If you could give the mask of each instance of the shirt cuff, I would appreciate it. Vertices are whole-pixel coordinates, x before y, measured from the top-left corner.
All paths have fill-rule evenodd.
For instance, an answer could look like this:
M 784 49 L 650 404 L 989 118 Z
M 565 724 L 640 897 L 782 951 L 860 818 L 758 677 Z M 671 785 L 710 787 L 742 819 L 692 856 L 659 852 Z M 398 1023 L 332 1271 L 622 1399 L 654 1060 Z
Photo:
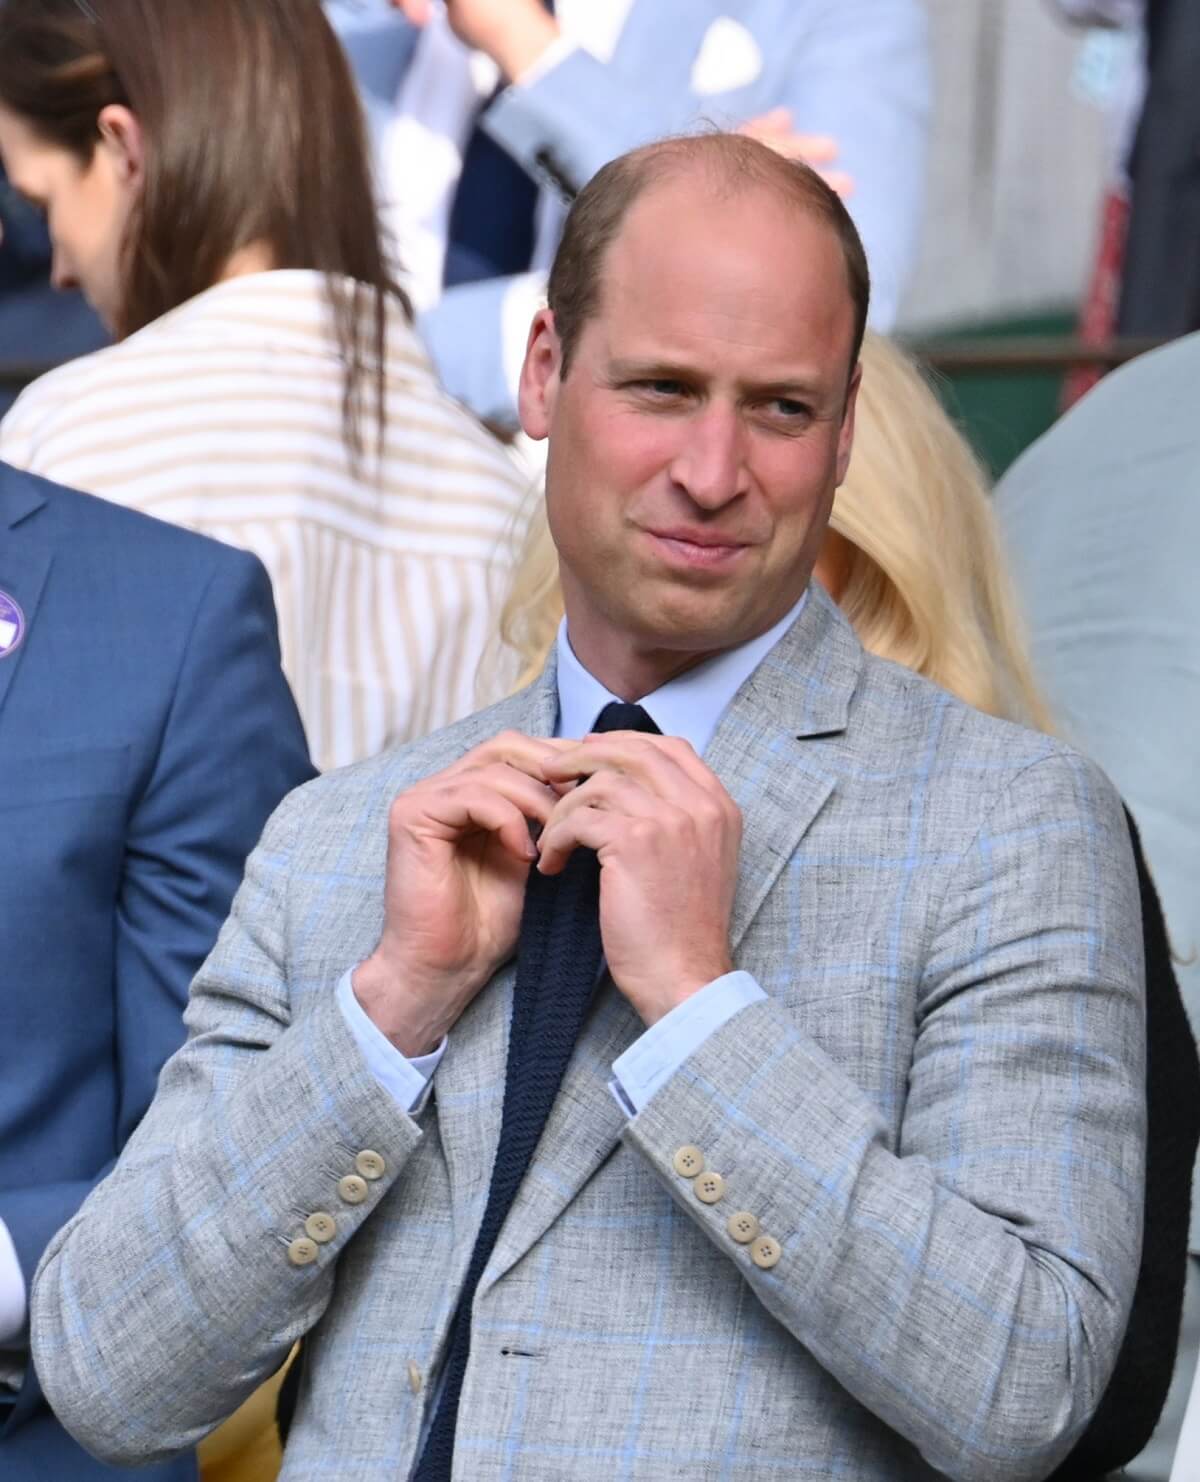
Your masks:
M 445 1051 L 446 1039 L 430 1054 L 410 1059 L 397 1050 L 365 1012 L 355 996 L 352 985 L 352 972 L 347 972 L 340 981 L 336 991 L 339 1007 L 375 1079 L 407 1113 L 414 1111 L 424 1095 Z
M 580 49 L 578 44 L 561 35 L 548 46 L 540 56 L 513 81 L 513 85 L 519 88 L 531 87 L 547 75 L 570 55 Z
M 768 996 L 748 972 L 736 971 L 720 977 L 684 1001 L 649 1028 L 613 1063 L 613 1079 L 609 1084 L 620 1106 L 630 1115 L 637 1115 L 670 1077 L 693 1055 L 709 1037 L 742 1009 Z
M 0 1345 L 11 1343 L 19 1337 L 25 1325 L 27 1313 L 27 1295 L 24 1277 L 14 1244 L 6 1224 L 0 1218 Z

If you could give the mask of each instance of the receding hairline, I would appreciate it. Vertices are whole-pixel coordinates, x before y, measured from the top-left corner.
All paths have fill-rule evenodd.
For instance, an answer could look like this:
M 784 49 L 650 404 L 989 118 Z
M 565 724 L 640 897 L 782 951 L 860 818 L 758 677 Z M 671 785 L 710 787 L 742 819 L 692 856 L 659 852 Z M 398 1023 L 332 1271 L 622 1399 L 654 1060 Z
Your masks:
M 869 274 L 860 237 L 841 200 L 813 169 L 747 136 L 714 130 L 659 140 L 638 148 L 603 167 L 579 196 L 567 222 L 560 251 L 551 273 L 549 300 L 558 322 L 567 309 L 567 323 L 559 323 L 565 371 L 586 322 L 598 316 L 612 249 L 622 237 L 635 208 L 680 181 L 698 178 L 703 189 L 720 202 L 759 192 L 826 228 L 841 250 L 847 297 L 856 321 L 851 371 L 857 363 L 869 304 Z M 591 281 L 580 285 L 578 269 L 586 262 Z

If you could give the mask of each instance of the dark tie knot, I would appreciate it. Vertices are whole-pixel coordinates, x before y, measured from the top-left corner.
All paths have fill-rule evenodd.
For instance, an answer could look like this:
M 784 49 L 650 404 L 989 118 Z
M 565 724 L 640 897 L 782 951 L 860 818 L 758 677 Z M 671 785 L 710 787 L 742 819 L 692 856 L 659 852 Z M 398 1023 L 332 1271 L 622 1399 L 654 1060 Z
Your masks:
M 593 728 L 594 733 L 603 733 L 615 731 L 636 731 L 651 734 L 660 734 L 660 729 L 648 713 L 640 705 L 614 701 L 605 706 L 598 717 Z

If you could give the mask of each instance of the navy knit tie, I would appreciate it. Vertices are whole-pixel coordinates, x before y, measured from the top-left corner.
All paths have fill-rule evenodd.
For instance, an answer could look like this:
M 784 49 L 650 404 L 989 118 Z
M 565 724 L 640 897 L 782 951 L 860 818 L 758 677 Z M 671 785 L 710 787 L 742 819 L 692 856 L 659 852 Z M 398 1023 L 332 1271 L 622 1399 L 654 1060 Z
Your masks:
M 462 173 L 451 210 L 443 275 L 445 288 L 523 272 L 531 267 L 535 242 L 535 225 L 539 188 L 534 179 L 476 122 L 464 152 Z M 503 89 L 503 85 L 487 100 L 479 119 Z M 554 12 L 553 0 L 543 0 L 547 10 Z
M 447 1351 L 438 1407 L 412 1482 L 450 1482 L 459 1401 L 470 1351 L 471 1311 L 475 1292 L 553 1106 L 600 973 L 602 958 L 599 907 L 600 864 L 594 850 L 576 849 L 560 876 L 546 877 L 533 868 L 529 875 L 521 922 L 501 1128 L 486 1207 L 459 1299 Z M 596 732 L 627 730 L 657 733 L 659 728 L 640 706 L 614 702 L 605 707 L 594 726 Z

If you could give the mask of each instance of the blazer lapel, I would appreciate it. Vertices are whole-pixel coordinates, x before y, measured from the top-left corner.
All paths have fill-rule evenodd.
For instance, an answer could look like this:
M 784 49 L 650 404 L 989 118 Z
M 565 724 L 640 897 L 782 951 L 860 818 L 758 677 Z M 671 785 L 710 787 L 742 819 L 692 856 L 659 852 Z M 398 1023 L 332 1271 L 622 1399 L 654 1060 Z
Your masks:
M 835 786 L 836 776 L 824 764 L 825 750 L 806 743 L 845 731 L 850 702 L 859 680 L 864 652 L 850 625 L 815 581 L 800 618 L 754 673 L 721 720 L 705 759 L 742 810 L 743 826 L 739 880 L 731 924 L 731 943 L 735 954 L 766 897 Z
M 6 657 L 0 657 L 0 706 L 2 710 L 35 631 L 37 612 L 53 560 L 52 548 L 37 537 L 37 514 L 48 502 L 35 481 L 0 467 L 0 591 L 15 600 L 24 617 L 25 635 L 19 646 Z
M 743 687 L 720 722 L 705 759 L 743 810 L 743 837 L 740 876 L 730 930 L 734 955 L 770 890 L 835 786 L 836 776 L 811 757 L 806 741 L 843 732 L 862 663 L 862 650 L 850 626 L 815 582 L 800 618 Z M 641 1035 L 644 1027 L 633 1008 L 607 977 L 599 990 L 597 1004 L 573 1056 L 535 1156 L 478 1290 L 492 1285 L 531 1248 L 611 1154 L 629 1120 L 609 1089 L 612 1062 Z M 497 1099 L 493 1117 L 498 1128 L 500 1103 Z M 489 1149 L 488 1170 L 495 1150 L 494 1136 Z M 502 1096 L 503 1064 L 498 1071 Z

